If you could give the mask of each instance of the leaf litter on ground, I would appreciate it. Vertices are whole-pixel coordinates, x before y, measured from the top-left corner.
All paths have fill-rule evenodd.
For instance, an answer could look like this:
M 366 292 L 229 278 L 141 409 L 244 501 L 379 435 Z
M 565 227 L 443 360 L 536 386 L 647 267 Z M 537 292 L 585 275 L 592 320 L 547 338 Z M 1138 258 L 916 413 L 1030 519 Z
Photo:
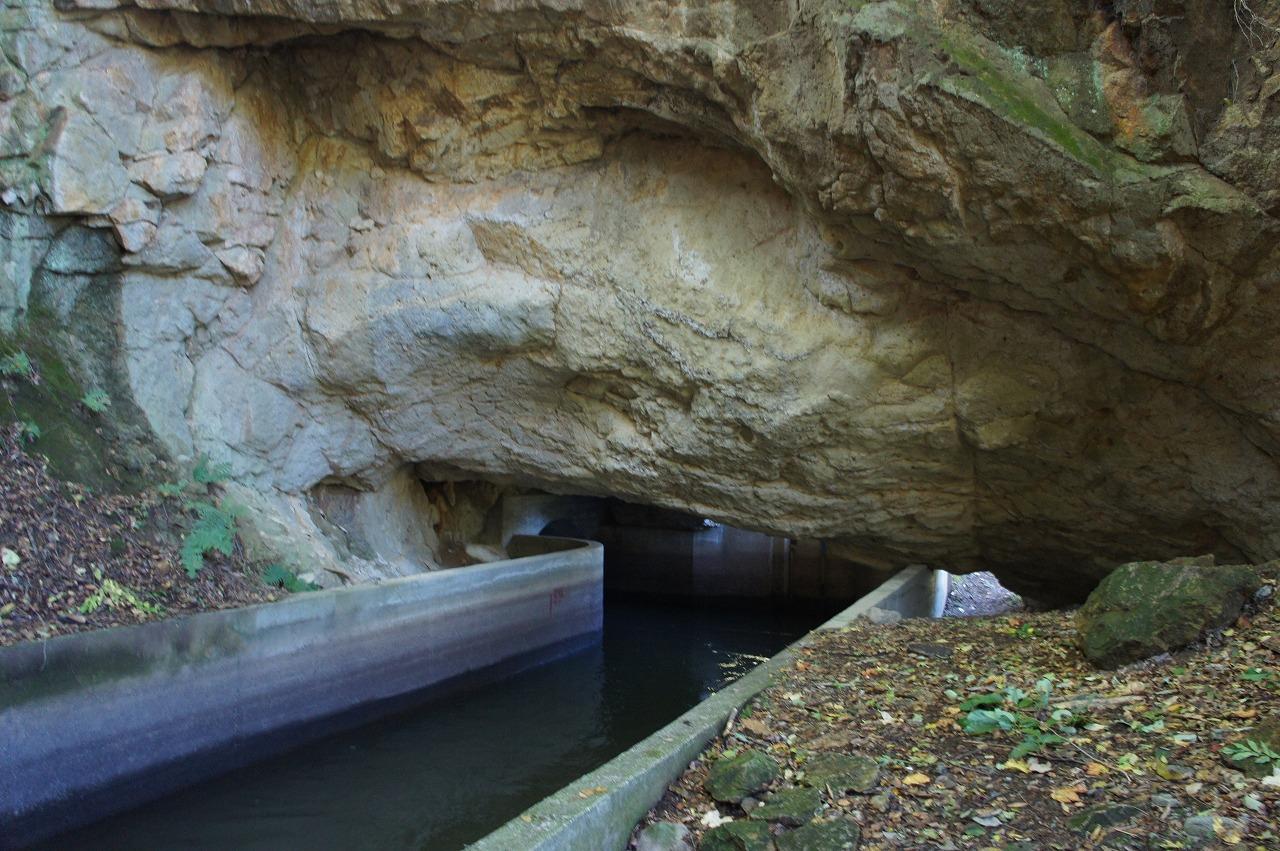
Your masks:
M 806 763 L 827 752 L 867 755 L 881 764 L 879 785 L 862 795 L 824 788 L 822 818 L 845 816 L 860 824 L 863 849 L 1085 849 L 1280 848 L 1280 767 L 1272 778 L 1251 779 L 1224 764 L 1222 748 L 1246 741 L 1252 726 L 1280 711 L 1280 684 L 1264 673 L 1280 670 L 1280 619 L 1269 605 L 1249 614 L 1208 644 L 1117 671 L 1097 671 L 1079 654 L 1070 612 L 939 620 L 907 620 L 885 626 L 859 621 L 845 629 L 823 633 L 798 651 L 800 660 L 774 677 L 769 687 L 744 707 L 736 724 L 689 767 L 636 829 L 662 819 L 685 823 L 697 844 L 710 828 L 703 815 L 718 806 L 723 818 L 744 818 L 745 811 L 711 801 L 702 786 L 709 767 L 726 750 L 758 749 L 785 764 L 783 777 L 756 796 L 803 782 Z M 950 652 L 911 653 L 906 648 L 922 642 Z M 775 839 L 790 829 L 774 823 Z

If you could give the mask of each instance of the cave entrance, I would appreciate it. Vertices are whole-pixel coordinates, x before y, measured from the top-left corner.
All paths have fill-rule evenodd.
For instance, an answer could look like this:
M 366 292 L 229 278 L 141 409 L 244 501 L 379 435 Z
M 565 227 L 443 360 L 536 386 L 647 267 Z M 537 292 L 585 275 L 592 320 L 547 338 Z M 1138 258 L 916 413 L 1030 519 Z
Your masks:
M 504 541 L 516 534 L 536 534 L 590 539 L 604 544 L 606 593 L 721 600 L 787 601 L 816 604 L 835 611 L 860 598 L 895 573 L 836 557 L 821 540 L 795 539 L 727 525 L 694 514 L 606 497 L 522 494 L 504 496 L 501 523 Z

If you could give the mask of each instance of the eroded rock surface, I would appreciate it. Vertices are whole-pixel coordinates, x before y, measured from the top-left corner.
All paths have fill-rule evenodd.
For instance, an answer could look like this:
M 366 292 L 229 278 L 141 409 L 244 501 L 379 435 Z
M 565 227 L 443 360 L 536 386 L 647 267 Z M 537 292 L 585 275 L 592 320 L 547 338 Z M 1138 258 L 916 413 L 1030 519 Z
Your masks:
M 262 538 L 358 578 L 413 570 L 434 542 L 409 530 L 423 515 L 406 477 L 488 479 L 660 504 L 780 534 L 824 538 L 866 563 L 989 568 L 1018 588 L 1081 595 L 1116 562 L 1197 552 L 1250 561 L 1280 555 L 1277 297 L 1280 280 L 1280 53 L 1264 20 L 1252 36 L 1241 31 L 1228 4 L 1049 4 L 1032 20 L 1018 4 L 712 0 L 673 3 L 455 0 L 214 2 L 210 0 L 16 2 L 4 8 L 0 95 L 0 198 L 4 202 L 0 332 L 18 341 L 45 333 L 52 313 L 111 330 L 110 368 L 124 379 L 122 406 L 159 453 L 187 463 L 202 453 L 231 464 Z M 85 228 L 109 235 L 117 257 L 82 269 L 56 246 Z M 370 518 L 364 554 L 316 506 L 343 487 L 342 516 Z M 77 293 L 110 292 L 109 309 L 92 315 Z

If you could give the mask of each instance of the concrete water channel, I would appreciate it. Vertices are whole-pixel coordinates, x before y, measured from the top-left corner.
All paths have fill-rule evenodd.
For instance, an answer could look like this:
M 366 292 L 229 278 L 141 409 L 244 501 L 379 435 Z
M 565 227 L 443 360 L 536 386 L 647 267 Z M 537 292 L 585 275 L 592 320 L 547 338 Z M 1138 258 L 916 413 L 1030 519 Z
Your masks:
M 506 543 L 513 560 L 296 597 L 273 604 L 71 636 L 0 651 L 0 847 L 188 848 L 320 848 L 454 849 L 479 839 L 483 848 L 616 848 L 623 833 L 712 732 L 730 706 L 754 693 L 768 664 L 724 691 L 715 691 L 765 661 L 848 602 L 848 595 L 818 603 L 776 593 L 806 574 L 792 566 L 817 565 L 754 535 L 709 528 L 675 540 L 639 535 L 667 549 L 653 557 L 668 570 L 665 596 L 605 591 L 601 545 L 567 539 L 515 536 Z M 918 569 L 891 580 L 858 605 L 880 604 L 914 614 L 929 613 L 928 572 Z M 703 592 L 732 560 L 748 564 L 754 557 L 757 581 L 739 586 L 753 598 L 709 598 Z M 586 804 L 561 788 L 592 771 L 608 778 L 612 791 Z M 636 548 L 617 547 L 631 559 L 615 572 L 622 590 L 634 587 Z M 840 591 L 868 591 L 883 577 L 869 574 Z
M 50 841 L 44 848 L 165 849 L 456 849 L 487 834 L 558 788 L 612 758 L 797 638 L 822 619 L 813 609 L 785 611 L 766 607 L 691 607 L 658 600 L 608 599 L 602 640 L 590 647 L 503 680 L 438 699 L 239 770 Z

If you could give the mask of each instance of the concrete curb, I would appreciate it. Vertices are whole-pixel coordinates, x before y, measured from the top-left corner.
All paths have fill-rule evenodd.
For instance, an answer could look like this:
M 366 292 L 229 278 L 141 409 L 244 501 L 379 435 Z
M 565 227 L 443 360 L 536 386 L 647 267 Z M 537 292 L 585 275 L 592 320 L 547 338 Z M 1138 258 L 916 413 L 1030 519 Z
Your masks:
M 874 607 L 895 611 L 906 617 L 928 616 L 933 612 L 938 573 L 919 565 L 904 569 L 869 594 L 740 679 L 695 706 L 669 724 L 593 772 L 587 774 L 525 811 L 522 815 L 467 848 L 471 851 L 602 851 L 625 848 L 635 825 L 698 754 L 723 730 L 730 715 L 768 686 L 774 674 L 797 659 L 796 650 L 811 641 L 818 632 L 842 628 Z
M 381 714 L 424 696 L 424 691 L 505 676 L 597 641 L 603 618 L 603 549 L 598 543 L 551 538 L 515 538 L 509 560 L 391 580 L 384 583 L 300 594 L 277 602 L 67 636 L 0 649 L 0 848 L 29 843 Z

